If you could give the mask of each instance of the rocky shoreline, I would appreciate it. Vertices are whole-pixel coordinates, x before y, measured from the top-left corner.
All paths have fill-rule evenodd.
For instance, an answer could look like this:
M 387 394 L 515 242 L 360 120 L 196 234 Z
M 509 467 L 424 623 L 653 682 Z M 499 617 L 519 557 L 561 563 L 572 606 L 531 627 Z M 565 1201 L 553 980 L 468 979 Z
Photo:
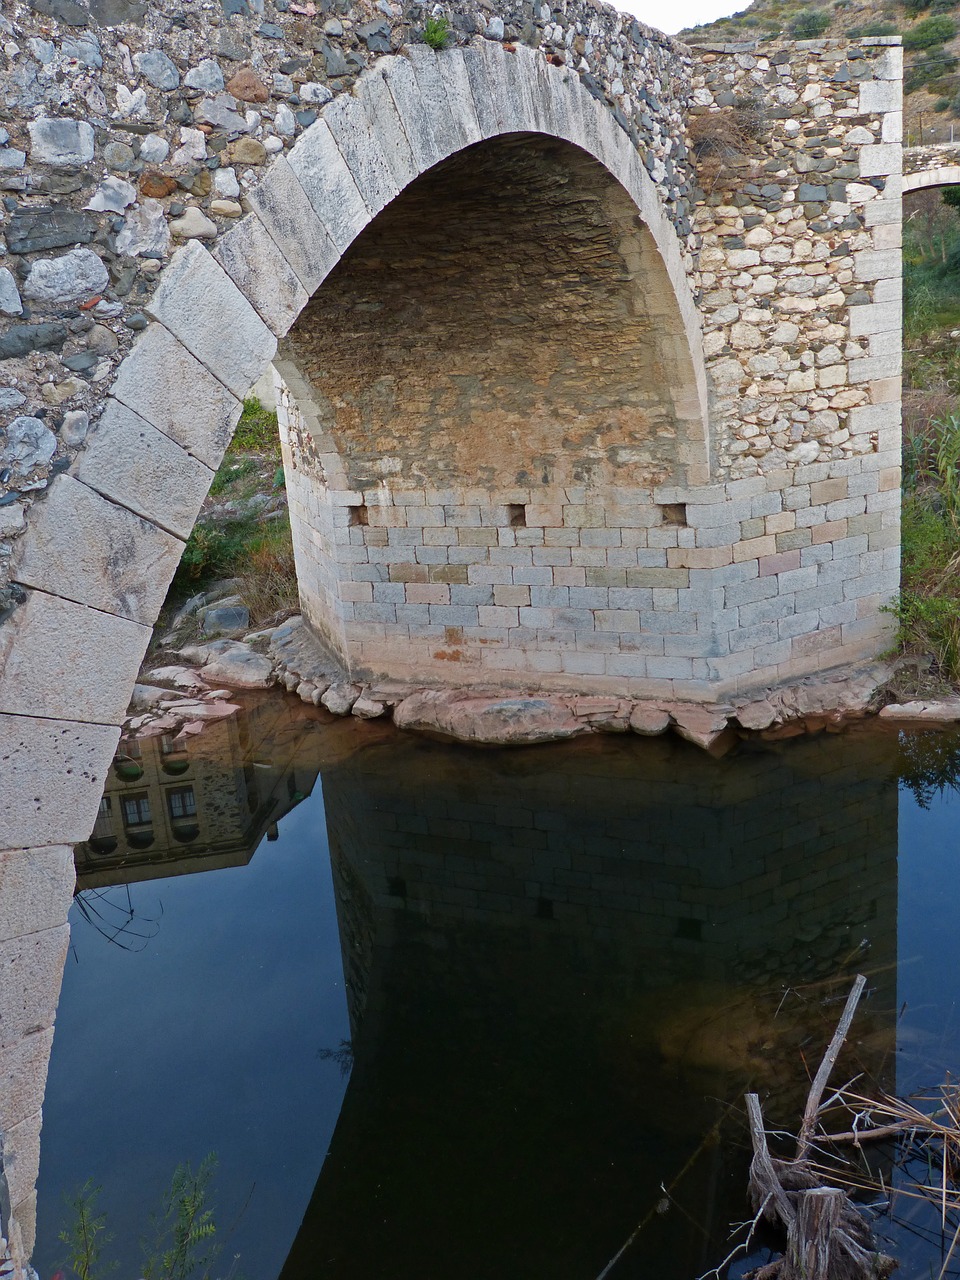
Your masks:
M 274 627 L 241 635 L 236 632 L 164 648 L 164 660 L 146 668 L 136 688 L 123 733 L 136 736 L 171 733 L 186 737 L 200 733 L 206 724 L 237 712 L 236 691 L 280 688 L 335 715 L 371 719 L 390 716 L 397 727 L 479 746 L 522 745 L 561 740 L 592 733 L 633 733 L 650 737 L 671 731 L 716 756 L 724 755 L 741 737 L 757 735 L 773 740 L 838 726 L 876 714 L 885 724 L 903 727 L 960 723 L 960 697 L 889 703 L 884 691 L 898 664 L 881 661 L 828 673 L 733 700 L 711 704 L 591 695 L 565 695 L 518 691 L 428 688 L 392 679 L 363 684 L 350 680 L 307 628 L 301 617 L 294 616 Z M 213 618 L 223 618 L 234 605 L 221 600 Z

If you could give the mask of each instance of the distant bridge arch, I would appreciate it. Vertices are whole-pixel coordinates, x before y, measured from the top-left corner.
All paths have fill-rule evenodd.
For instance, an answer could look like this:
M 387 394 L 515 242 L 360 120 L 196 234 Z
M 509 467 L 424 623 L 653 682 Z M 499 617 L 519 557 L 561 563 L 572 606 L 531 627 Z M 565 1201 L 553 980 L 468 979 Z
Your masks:
M 950 185 L 960 185 L 960 163 L 929 168 L 913 173 L 906 173 L 903 178 L 903 195 L 919 190 Z

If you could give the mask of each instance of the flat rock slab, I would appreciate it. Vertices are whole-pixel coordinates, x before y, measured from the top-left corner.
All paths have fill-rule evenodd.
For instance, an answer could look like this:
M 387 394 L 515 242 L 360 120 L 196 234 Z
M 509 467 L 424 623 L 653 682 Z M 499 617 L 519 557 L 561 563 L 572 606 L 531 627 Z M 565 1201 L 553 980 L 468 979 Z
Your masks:
M 269 658 L 252 650 L 231 649 L 214 658 L 203 667 L 203 677 L 205 681 L 218 683 L 233 688 L 267 688 L 273 683 L 273 664 Z
M 960 698 L 935 701 L 914 701 L 904 704 L 889 704 L 878 713 L 880 718 L 908 724 L 917 723 L 925 724 L 936 723 L 945 724 L 960 722 Z
M 461 741 L 489 745 L 518 745 L 565 739 L 590 730 L 589 725 L 577 719 L 564 703 L 543 698 L 505 698 L 468 696 L 460 692 L 421 691 L 408 697 L 394 711 L 394 721 L 399 728 L 435 733 Z

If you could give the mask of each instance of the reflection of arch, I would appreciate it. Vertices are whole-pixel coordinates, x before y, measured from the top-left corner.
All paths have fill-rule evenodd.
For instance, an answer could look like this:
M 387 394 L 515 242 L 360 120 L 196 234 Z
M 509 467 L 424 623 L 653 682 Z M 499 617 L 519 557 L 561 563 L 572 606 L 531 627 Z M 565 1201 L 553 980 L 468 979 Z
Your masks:
M 903 194 L 919 190 L 934 187 L 952 185 L 960 185 L 960 164 L 928 169 L 912 174 L 903 174 Z

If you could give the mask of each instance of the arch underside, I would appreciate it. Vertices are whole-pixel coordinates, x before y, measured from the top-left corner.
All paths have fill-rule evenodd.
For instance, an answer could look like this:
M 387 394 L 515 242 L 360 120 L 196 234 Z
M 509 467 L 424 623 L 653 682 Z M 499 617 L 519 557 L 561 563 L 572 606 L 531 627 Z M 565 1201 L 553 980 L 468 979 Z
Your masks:
M 653 599 L 637 582 L 649 533 L 666 519 L 652 492 L 658 485 L 684 483 L 705 464 L 705 442 L 687 336 L 662 261 L 629 193 L 596 159 L 568 142 L 530 133 L 505 135 L 467 148 L 424 174 L 383 210 L 347 251 L 280 345 L 278 368 L 286 383 L 286 464 L 303 605 L 307 618 L 357 676 L 397 675 L 442 681 L 528 679 L 531 669 L 572 679 L 637 646 L 631 628 Z

